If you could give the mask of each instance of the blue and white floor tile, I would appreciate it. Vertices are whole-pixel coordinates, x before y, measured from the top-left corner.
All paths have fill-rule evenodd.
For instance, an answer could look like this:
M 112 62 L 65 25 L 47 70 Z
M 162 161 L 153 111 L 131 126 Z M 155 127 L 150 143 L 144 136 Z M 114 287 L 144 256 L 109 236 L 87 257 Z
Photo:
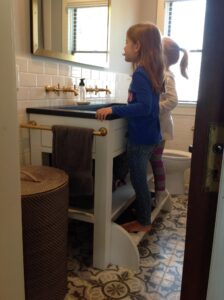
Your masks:
M 148 234 L 144 238 L 139 245 L 139 252 L 141 257 L 139 271 L 133 272 L 128 269 L 112 265 L 104 270 L 95 269 L 91 267 L 91 248 L 89 243 L 80 243 L 80 241 L 72 241 L 72 245 L 82 245 L 78 248 L 72 247 L 68 260 L 68 291 L 65 300 L 114 300 L 118 299 L 127 300 L 164 300 L 180 300 L 180 295 L 183 263 L 185 240 L 185 236 L 187 209 L 187 195 L 182 195 L 177 197 L 173 198 L 173 208 L 171 213 L 160 213 L 159 217 L 155 221 L 153 230 Z

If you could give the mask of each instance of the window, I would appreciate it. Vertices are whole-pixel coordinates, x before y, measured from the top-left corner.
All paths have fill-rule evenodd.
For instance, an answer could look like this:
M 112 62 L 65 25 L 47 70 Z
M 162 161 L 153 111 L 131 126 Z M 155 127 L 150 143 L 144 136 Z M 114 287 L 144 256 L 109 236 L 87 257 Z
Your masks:
M 165 26 L 164 35 L 169 36 L 182 48 L 184 48 L 188 51 L 189 57 L 188 73 L 189 79 L 187 80 L 180 75 L 179 63 L 171 67 L 171 69 L 175 75 L 175 78 L 178 96 L 180 102 L 197 102 L 198 91 L 200 72 L 202 51 L 204 27 L 204 23 L 206 3 L 206 0 L 165 0 Z M 182 56 L 180 55 L 180 60 Z
M 72 22 L 73 26 L 71 34 L 72 50 L 74 53 L 79 52 L 84 52 L 89 51 L 87 52 L 107 51 L 107 33 L 108 11 L 107 7 L 89 7 L 87 8 L 79 8 L 69 9 L 69 14 L 71 14 Z M 100 34 L 96 33 L 100 32 Z
M 108 50 L 108 1 L 102 0 L 92 1 L 94 0 L 86 0 L 74 1 L 74 0 L 69 2 L 68 13 L 68 52 L 76 56 L 80 61 L 84 61 L 88 64 L 88 57 L 95 61 L 95 63 L 102 61 L 102 57 L 105 61 L 107 60 Z M 91 53 L 91 56 L 86 55 Z

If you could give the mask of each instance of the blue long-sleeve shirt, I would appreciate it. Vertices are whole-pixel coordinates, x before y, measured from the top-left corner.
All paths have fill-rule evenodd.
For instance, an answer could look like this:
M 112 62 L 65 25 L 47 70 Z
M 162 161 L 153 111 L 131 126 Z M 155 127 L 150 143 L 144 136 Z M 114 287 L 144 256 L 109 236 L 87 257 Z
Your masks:
M 121 105 L 113 106 L 112 109 L 113 114 L 123 117 L 127 118 L 128 122 L 128 140 L 130 144 L 138 144 L 147 145 L 158 144 L 161 140 L 160 128 L 159 115 L 159 94 L 154 91 L 153 90 L 151 83 L 146 72 L 143 67 L 138 67 L 133 74 L 132 81 L 129 88 L 128 105 Z

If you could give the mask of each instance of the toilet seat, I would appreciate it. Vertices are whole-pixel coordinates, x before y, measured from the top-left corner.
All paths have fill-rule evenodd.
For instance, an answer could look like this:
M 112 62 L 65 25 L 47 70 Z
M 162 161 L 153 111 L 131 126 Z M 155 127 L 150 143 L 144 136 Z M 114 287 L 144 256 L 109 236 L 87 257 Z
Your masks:
M 163 153 L 163 157 L 166 157 L 167 159 L 171 158 L 170 159 L 174 158 L 175 160 L 179 160 L 190 159 L 191 157 L 191 153 L 185 151 L 169 149 L 164 149 Z

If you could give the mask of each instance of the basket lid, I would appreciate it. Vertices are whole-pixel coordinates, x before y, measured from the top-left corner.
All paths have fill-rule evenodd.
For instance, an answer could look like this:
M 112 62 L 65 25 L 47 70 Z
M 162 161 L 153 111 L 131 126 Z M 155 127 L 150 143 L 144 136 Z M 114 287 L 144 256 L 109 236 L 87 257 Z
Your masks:
M 21 192 L 22 196 L 26 196 L 36 194 L 47 192 L 56 189 L 65 184 L 68 182 L 68 175 L 62 170 L 56 168 L 45 166 L 25 166 L 21 167 Z

